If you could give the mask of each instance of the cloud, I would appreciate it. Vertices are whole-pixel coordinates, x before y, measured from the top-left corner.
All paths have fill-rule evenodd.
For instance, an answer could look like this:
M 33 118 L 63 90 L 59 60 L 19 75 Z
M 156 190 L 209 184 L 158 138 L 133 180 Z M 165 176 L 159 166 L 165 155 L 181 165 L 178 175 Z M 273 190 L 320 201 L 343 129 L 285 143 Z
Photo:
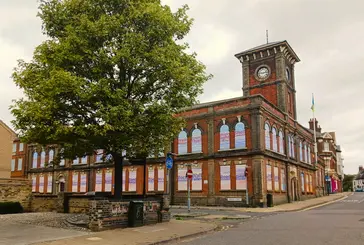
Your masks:
M 189 15 L 195 20 L 191 31 L 185 40 L 190 43 L 191 50 L 197 52 L 198 58 L 206 64 L 208 72 L 215 77 L 204 85 L 204 93 L 199 99 L 203 102 L 234 97 L 242 95 L 242 77 L 241 64 L 233 55 L 243 50 L 263 44 L 266 40 L 265 32 L 268 28 L 270 41 L 287 40 L 302 60 L 295 65 L 298 119 L 301 124 L 307 126 L 312 113 L 310 109 L 311 103 L 311 94 L 315 93 L 316 107 L 316 116 L 324 131 L 335 131 L 338 143 L 342 146 L 346 173 L 357 173 L 358 165 L 363 164 L 361 154 L 364 144 L 361 139 L 364 116 L 362 91 L 364 90 L 364 77 L 362 73 L 364 60 L 364 47 L 361 42 L 364 38 L 364 17 L 362 13 L 364 2 L 360 0 L 343 1 L 339 0 L 231 0 L 227 1 L 215 0 L 163 0 L 162 2 L 171 6 L 173 11 L 184 4 L 190 5 Z M 38 1 L 34 0 L 14 0 L 10 1 L 0 1 L 0 76 L 1 82 L 0 107 L 1 119 L 8 122 L 13 118 L 8 111 L 11 98 L 21 95 L 9 77 L 17 59 L 31 57 L 34 47 L 43 40 L 40 20 L 36 17 Z

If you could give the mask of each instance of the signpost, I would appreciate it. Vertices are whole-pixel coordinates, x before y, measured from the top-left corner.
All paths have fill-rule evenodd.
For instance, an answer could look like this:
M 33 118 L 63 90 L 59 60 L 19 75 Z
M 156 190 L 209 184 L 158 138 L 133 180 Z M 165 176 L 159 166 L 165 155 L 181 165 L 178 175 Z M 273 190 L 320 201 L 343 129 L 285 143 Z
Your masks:
M 187 181 L 188 179 L 187 184 L 188 196 L 187 200 L 188 212 L 190 212 L 190 205 L 191 201 L 190 194 L 190 184 L 192 179 L 193 173 L 191 169 L 188 169 L 187 174 L 186 172 Z
M 166 162 L 167 174 L 166 178 L 167 186 L 167 193 L 169 196 L 170 192 L 170 185 L 169 181 L 170 177 L 170 169 L 172 169 L 173 165 L 173 160 L 172 155 L 176 155 L 172 153 L 167 153 L 166 158 Z
M 246 179 L 246 203 L 248 207 L 249 205 L 249 201 L 248 186 L 248 167 L 246 164 L 245 170 L 245 174 L 244 172 Z

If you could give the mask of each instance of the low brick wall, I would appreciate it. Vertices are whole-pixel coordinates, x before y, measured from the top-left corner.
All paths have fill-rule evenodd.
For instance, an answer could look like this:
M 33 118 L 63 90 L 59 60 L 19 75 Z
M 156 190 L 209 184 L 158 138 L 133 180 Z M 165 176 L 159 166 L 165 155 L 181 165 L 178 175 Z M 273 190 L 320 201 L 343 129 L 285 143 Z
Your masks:
M 26 212 L 31 210 L 31 203 L 32 191 L 31 182 L 30 180 L 18 179 L 14 179 L 0 178 L 0 202 L 20 202 L 23 208 Z
M 34 212 L 48 212 L 57 211 L 57 205 L 56 207 L 57 201 L 57 196 L 55 195 L 46 195 L 40 194 L 38 195 L 34 195 L 31 202 L 31 211 Z
M 100 231 L 109 229 L 120 228 L 124 228 L 128 227 L 129 223 L 129 209 L 130 201 L 119 201 L 121 202 L 110 201 L 106 199 L 96 199 L 94 200 L 90 200 L 89 205 L 89 228 L 93 231 Z M 168 211 L 162 210 L 161 202 L 155 201 L 143 201 L 143 217 L 142 224 L 145 225 L 154 224 L 160 222 L 166 222 L 170 220 L 170 214 Z
M 71 196 L 68 201 L 69 209 L 69 213 L 87 213 L 89 209 L 89 201 L 90 197 L 80 197 L 74 196 L 76 197 Z

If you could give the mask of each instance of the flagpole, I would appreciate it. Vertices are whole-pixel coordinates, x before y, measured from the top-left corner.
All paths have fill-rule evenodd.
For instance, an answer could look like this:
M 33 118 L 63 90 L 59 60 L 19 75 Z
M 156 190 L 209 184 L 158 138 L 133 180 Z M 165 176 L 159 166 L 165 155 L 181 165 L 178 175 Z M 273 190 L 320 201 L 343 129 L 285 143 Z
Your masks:
M 317 146 L 316 131 L 316 120 L 314 110 L 314 96 L 312 93 L 312 104 L 313 118 L 314 134 L 314 145 L 315 161 L 315 165 L 317 165 Z

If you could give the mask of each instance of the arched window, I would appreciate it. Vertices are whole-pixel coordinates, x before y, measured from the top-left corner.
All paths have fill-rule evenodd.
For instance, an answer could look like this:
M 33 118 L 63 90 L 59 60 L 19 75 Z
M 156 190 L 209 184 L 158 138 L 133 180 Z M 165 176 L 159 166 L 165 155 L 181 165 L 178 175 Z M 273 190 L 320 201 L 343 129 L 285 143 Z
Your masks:
M 242 122 L 238 122 L 235 126 L 235 148 L 246 148 L 246 141 L 245 124 Z
M 192 153 L 198 153 L 202 152 L 202 134 L 200 129 L 196 128 L 192 131 Z
M 267 149 L 271 149 L 270 138 L 270 127 L 268 123 L 265 123 L 265 148 Z
M 276 152 L 278 151 L 277 138 L 277 132 L 275 128 L 273 126 L 272 131 L 272 135 L 273 141 L 272 139 L 273 145 L 273 151 L 277 151 Z
M 304 162 L 306 162 L 307 164 L 308 160 L 308 156 L 307 145 L 308 144 L 304 143 L 304 150 L 303 148 L 304 152 L 303 154 L 304 156 Z
M 279 152 L 283 154 L 284 154 L 284 140 L 283 133 L 281 130 L 279 133 L 279 139 L 278 137 L 279 145 Z
M 81 160 L 81 164 L 87 164 L 87 157 L 89 156 L 86 155 L 82 157 Z
M 307 154 L 308 163 L 311 164 L 311 148 L 309 144 Z
M 230 149 L 230 133 L 229 126 L 225 124 L 220 127 L 220 150 L 223 150 Z
M 292 146 L 291 144 L 292 148 L 291 147 L 292 150 L 292 157 L 295 158 L 296 158 L 295 151 L 295 141 L 293 135 L 291 137 L 291 142 Z
M 37 168 L 38 157 L 38 153 L 36 152 L 33 153 L 32 162 L 32 166 L 33 168 Z
M 187 152 L 187 133 L 185 131 L 181 131 L 178 136 L 178 154 L 186 154 Z
M 43 150 L 42 149 L 41 156 L 41 161 L 40 166 L 41 168 L 45 166 L 45 162 L 46 152 Z
M 49 156 L 48 163 L 51 164 L 51 163 L 54 159 L 54 150 L 52 149 L 50 150 L 49 151 Z
M 302 141 L 300 141 L 299 147 L 300 157 L 300 161 L 303 161 L 303 148 Z

